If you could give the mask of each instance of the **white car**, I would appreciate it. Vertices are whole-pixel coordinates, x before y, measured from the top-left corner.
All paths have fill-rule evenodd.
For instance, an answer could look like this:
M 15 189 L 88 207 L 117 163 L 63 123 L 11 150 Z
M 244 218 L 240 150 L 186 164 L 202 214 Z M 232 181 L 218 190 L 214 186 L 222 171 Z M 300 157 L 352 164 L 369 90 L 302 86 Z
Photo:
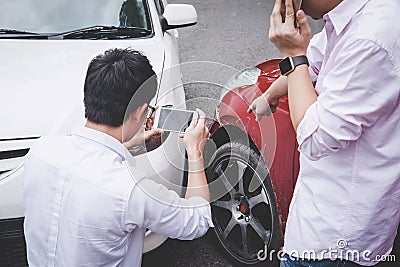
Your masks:
M 158 76 L 159 88 L 154 104 L 161 106 L 168 105 L 185 108 L 185 97 L 179 67 L 173 67 L 179 64 L 177 41 L 177 28 L 194 25 L 197 21 L 197 13 L 192 5 L 169 4 L 163 0 L 3 0 L 0 5 L 0 148 L 0 266 L 21 266 L 26 264 L 25 253 L 25 243 L 22 230 L 23 218 L 22 202 L 24 157 L 34 142 L 42 136 L 57 134 L 67 134 L 84 123 L 83 100 L 83 85 L 88 64 L 92 58 L 110 48 L 119 47 L 123 48 L 130 47 L 144 53 L 149 59 Z M 184 153 L 177 150 L 178 135 L 171 133 L 157 148 L 148 153 L 137 156 L 137 160 L 146 167 L 149 173 L 161 179 L 158 180 L 182 196 L 184 180 L 182 170 L 184 163 Z M 165 241 L 166 237 L 147 231 L 144 252 L 154 249 Z

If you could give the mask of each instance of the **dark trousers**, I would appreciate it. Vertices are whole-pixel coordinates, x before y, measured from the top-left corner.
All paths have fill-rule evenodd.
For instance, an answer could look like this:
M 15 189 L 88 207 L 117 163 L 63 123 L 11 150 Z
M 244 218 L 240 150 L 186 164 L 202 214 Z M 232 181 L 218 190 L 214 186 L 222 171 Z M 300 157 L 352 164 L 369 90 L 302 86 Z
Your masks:
M 319 260 L 314 260 L 298 259 L 291 257 L 287 254 L 285 254 L 282 258 L 281 260 L 280 267 L 358 267 L 362 266 L 353 262 L 344 260 L 338 260 L 340 259 L 334 260 L 327 259 Z

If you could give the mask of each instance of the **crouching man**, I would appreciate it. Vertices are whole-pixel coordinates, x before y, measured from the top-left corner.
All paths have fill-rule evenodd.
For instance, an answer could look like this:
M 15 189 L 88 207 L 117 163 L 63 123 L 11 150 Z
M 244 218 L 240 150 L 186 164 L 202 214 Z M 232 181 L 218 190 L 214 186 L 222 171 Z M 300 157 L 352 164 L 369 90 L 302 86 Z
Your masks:
M 25 232 L 29 266 L 140 266 L 146 229 L 174 238 L 185 239 L 193 239 L 202 236 L 212 224 L 209 202 L 210 198 L 202 160 L 202 145 L 208 136 L 204 113 L 198 109 L 199 119 L 190 125 L 183 137 L 189 160 L 188 188 L 185 199 L 145 176 L 141 166 L 136 166 L 133 159 L 126 146 L 135 146 L 135 140 L 142 141 L 160 133 L 153 129 L 143 133 L 143 129 L 148 117 L 149 102 L 156 95 L 157 83 L 155 74 L 147 58 L 138 52 L 130 49 L 112 49 L 94 58 L 88 68 L 84 88 L 84 97 L 86 125 L 68 136 L 48 137 L 40 139 L 30 151 L 26 165 L 24 183 Z

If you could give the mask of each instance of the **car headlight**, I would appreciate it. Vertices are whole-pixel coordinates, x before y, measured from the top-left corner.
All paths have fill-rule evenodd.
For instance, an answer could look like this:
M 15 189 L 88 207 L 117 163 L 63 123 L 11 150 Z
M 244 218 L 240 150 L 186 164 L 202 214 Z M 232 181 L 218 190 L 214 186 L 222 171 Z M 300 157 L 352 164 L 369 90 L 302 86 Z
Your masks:
M 254 68 L 247 68 L 242 70 L 229 79 L 223 88 L 220 96 L 220 100 L 230 91 L 236 88 L 244 86 L 253 85 L 257 83 L 259 75 L 261 74 L 261 70 L 257 68 L 253 67 Z

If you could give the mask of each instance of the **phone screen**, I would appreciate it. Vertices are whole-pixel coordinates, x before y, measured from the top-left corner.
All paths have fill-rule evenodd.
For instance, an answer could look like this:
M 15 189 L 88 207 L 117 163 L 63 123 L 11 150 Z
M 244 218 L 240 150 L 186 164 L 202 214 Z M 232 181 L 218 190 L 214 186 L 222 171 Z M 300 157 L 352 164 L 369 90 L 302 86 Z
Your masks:
M 282 0 L 281 10 L 282 22 L 285 22 L 286 14 L 286 6 L 285 1 L 292 1 L 294 9 L 294 15 L 295 13 L 294 20 L 294 26 L 297 27 L 297 21 L 296 16 L 297 12 L 300 8 L 302 3 L 302 0 Z
M 162 129 L 166 131 L 170 131 L 183 133 L 190 124 L 192 120 L 194 115 L 193 111 L 180 110 L 168 108 L 161 108 L 158 114 L 160 116 L 155 120 L 159 119 L 158 120 L 157 128 Z

